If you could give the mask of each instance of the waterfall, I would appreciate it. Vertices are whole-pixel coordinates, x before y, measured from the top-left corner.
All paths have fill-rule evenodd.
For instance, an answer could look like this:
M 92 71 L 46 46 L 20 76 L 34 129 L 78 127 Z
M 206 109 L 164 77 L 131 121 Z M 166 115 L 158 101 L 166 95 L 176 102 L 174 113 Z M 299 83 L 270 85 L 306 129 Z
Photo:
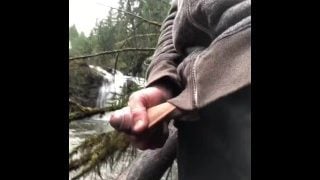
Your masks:
M 124 75 L 121 72 L 117 72 L 113 75 L 109 72 L 98 66 L 89 65 L 89 67 L 95 70 L 96 72 L 102 76 L 103 76 L 103 80 L 102 85 L 99 89 L 99 93 L 96 102 L 96 107 L 98 108 L 102 108 L 107 106 L 109 101 L 110 103 L 116 96 L 116 94 L 121 94 L 122 90 L 120 86 L 119 88 L 119 84 L 124 84 L 123 78 L 120 77 Z
M 89 67 L 93 69 L 99 74 L 104 77 L 103 78 L 103 82 L 101 88 L 100 86 L 98 97 L 96 102 L 96 106 L 97 108 L 101 108 L 105 107 L 109 105 L 117 99 L 123 92 L 123 88 L 125 88 L 129 80 L 142 87 L 145 85 L 145 79 L 143 78 L 128 76 L 125 75 L 119 71 L 116 71 L 114 75 L 113 75 L 109 72 L 98 66 L 89 65 Z

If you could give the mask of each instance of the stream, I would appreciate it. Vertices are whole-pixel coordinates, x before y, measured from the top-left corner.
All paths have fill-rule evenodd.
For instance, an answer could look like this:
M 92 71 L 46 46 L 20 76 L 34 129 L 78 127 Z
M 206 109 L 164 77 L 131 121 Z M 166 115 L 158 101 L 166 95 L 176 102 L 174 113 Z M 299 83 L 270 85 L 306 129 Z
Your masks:
M 72 121 L 69 125 L 69 153 L 77 146 L 81 144 L 86 138 L 96 134 L 100 134 L 106 132 L 114 130 L 109 124 L 108 122 L 111 112 L 108 112 L 103 115 L 95 115 L 91 117 L 76 121 Z M 99 94 L 95 105 L 99 108 L 104 107 L 108 105 L 107 103 L 113 99 L 117 94 L 121 94 L 123 85 L 124 86 L 128 79 L 135 82 L 140 86 L 144 86 L 145 80 L 142 78 L 137 78 L 123 75 L 121 72 L 117 71 L 114 76 L 100 67 L 91 65 L 88 67 L 95 69 L 98 73 L 104 77 L 103 83 L 99 90 Z M 112 170 L 106 164 L 101 167 L 101 177 L 95 173 L 90 173 L 86 176 L 82 177 L 80 180 L 113 180 L 124 170 L 120 167 L 126 167 L 129 163 L 127 160 L 121 159 L 117 166 Z M 174 173 L 167 179 L 177 179 L 176 164 L 174 162 Z M 73 173 L 71 172 L 69 175 L 69 179 L 71 179 Z M 166 174 L 165 176 L 161 179 L 165 179 Z

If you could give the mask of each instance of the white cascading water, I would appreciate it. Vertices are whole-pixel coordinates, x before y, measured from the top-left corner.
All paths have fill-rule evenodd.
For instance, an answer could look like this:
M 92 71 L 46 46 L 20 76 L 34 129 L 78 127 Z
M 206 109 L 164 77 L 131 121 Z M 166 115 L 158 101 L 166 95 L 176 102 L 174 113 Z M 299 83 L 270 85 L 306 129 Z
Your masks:
M 111 112 L 107 112 L 103 116 L 97 115 L 92 116 L 80 121 L 72 121 L 69 125 L 69 154 L 76 147 L 80 144 L 85 141 L 86 138 L 91 136 L 115 130 L 109 125 L 108 121 Z M 146 79 L 123 75 L 119 70 L 113 75 L 107 71 L 102 68 L 98 66 L 89 65 L 89 67 L 93 69 L 104 78 L 102 85 L 99 90 L 98 97 L 96 101 L 96 107 L 101 108 L 107 106 L 109 102 L 113 99 L 113 94 L 116 93 L 122 94 L 122 88 L 125 87 L 128 80 L 132 81 L 140 86 L 145 86 L 145 80 Z M 100 179 L 98 175 L 96 178 L 95 173 L 89 173 L 88 175 L 80 179 L 84 180 L 95 180 L 110 179 L 114 179 L 114 175 L 119 173 L 123 170 L 116 170 L 110 171 L 109 167 L 102 165 L 101 172 L 102 178 Z M 130 163 L 123 159 L 119 161 L 121 164 L 125 164 Z M 72 177 L 72 172 L 70 175 L 69 177 Z
M 115 71 L 117 72 L 113 75 L 105 70 L 98 66 L 96 66 L 92 68 L 94 68 L 102 73 L 103 77 L 104 78 L 103 83 L 99 90 L 98 99 L 97 97 L 96 107 L 98 108 L 102 108 L 108 106 L 110 102 L 116 98 L 118 94 L 119 96 L 122 92 L 123 87 L 126 83 L 126 81 L 123 74 L 119 71 Z
M 96 106 L 97 108 L 101 108 L 105 107 L 109 105 L 122 94 L 124 88 L 129 80 L 130 80 L 137 84 L 138 85 L 143 87 L 145 84 L 145 79 L 143 78 L 129 76 L 123 75 L 124 74 L 119 71 L 115 71 L 117 72 L 113 75 L 107 71 L 102 68 L 98 66 L 89 65 L 89 67 L 93 69 L 104 78 L 102 86 L 100 87 L 98 97 L 96 102 Z M 109 118 L 105 116 L 104 116 L 98 119 L 101 120 L 105 120 Z M 105 113 L 108 114 L 110 113 Z

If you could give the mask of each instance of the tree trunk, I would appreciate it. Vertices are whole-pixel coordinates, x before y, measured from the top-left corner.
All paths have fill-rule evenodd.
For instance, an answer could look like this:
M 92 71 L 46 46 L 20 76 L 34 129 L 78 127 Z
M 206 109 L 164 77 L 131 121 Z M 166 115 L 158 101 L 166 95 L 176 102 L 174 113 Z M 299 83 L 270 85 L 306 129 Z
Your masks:
M 141 153 L 139 157 L 137 157 L 125 171 L 121 173 L 117 180 L 159 180 L 170 166 L 171 166 L 173 162 L 176 157 L 177 143 L 177 130 L 171 126 L 170 129 L 170 134 L 168 139 L 163 147 L 159 149 L 153 150 L 147 150 Z

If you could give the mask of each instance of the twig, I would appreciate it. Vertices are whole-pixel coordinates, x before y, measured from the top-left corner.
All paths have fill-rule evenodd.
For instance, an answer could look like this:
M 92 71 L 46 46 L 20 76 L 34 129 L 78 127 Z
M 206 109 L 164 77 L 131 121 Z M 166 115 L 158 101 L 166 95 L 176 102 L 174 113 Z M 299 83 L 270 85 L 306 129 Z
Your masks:
M 140 16 L 134 14 L 130 12 L 128 12 L 124 10 L 120 9 L 105 5 L 101 3 L 97 3 L 99 4 L 110 8 L 113 9 L 117 10 L 129 15 L 133 16 L 142 20 L 147 23 L 152 24 L 150 25 L 154 25 L 158 27 L 161 27 L 161 23 L 154 21 L 146 19 Z
M 151 33 L 149 34 L 139 34 L 132 36 L 128 37 L 128 38 L 116 43 L 115 44 L 115 45 L 119 44 L 123 44 L 130 40 L 134 38 L 143 37 L 155 36 L 159 36 L 161 34 L 155 33 Z
M 115 73 L 117 69 L 117 65 L 120 53 L 117 53 L 116 56 L 115 60 L 114 69 L 113 73 Z M 128 39 L 126 39 L 120 42 L 123 42 L 120 48 L 122 49 L 127 43 L 128 41 Z M 133 28 L 134 30 L 142 24 L 143 23 L 139 23 L 138 25 Z M 117 45 L 117 43 L 114 44 Z
M 79 103 L 69 98 L 69 103 L 74 105 L 83 112 L 89 111 L 93 108 L 87 107 L 82 106 L 80 103 Z
M 79 111 L 71 113 L 69 113 L 69 124 L 72 120 L 73 121 L 87 117 L 89 117 L 96 114 L 102 114 L 106 112 L 115 110 L 115 108 L 111 107 L 107 107 L 103 108 L 92 108 L 88 109 L 85 111 Z
M 74 60 L 80 59 L 84 59 L 92 57 L 104 55 L 108 54 L 112 54 L 121 52 L 136 51 L 153 51 L 156 49 L 154 48 L 123 48 L 125 49 L 121 49 L 109 51 L 105 51 L 94 54 L 82 56 L 74 57 L 69 58 L 69 62 L 73 61 Z

